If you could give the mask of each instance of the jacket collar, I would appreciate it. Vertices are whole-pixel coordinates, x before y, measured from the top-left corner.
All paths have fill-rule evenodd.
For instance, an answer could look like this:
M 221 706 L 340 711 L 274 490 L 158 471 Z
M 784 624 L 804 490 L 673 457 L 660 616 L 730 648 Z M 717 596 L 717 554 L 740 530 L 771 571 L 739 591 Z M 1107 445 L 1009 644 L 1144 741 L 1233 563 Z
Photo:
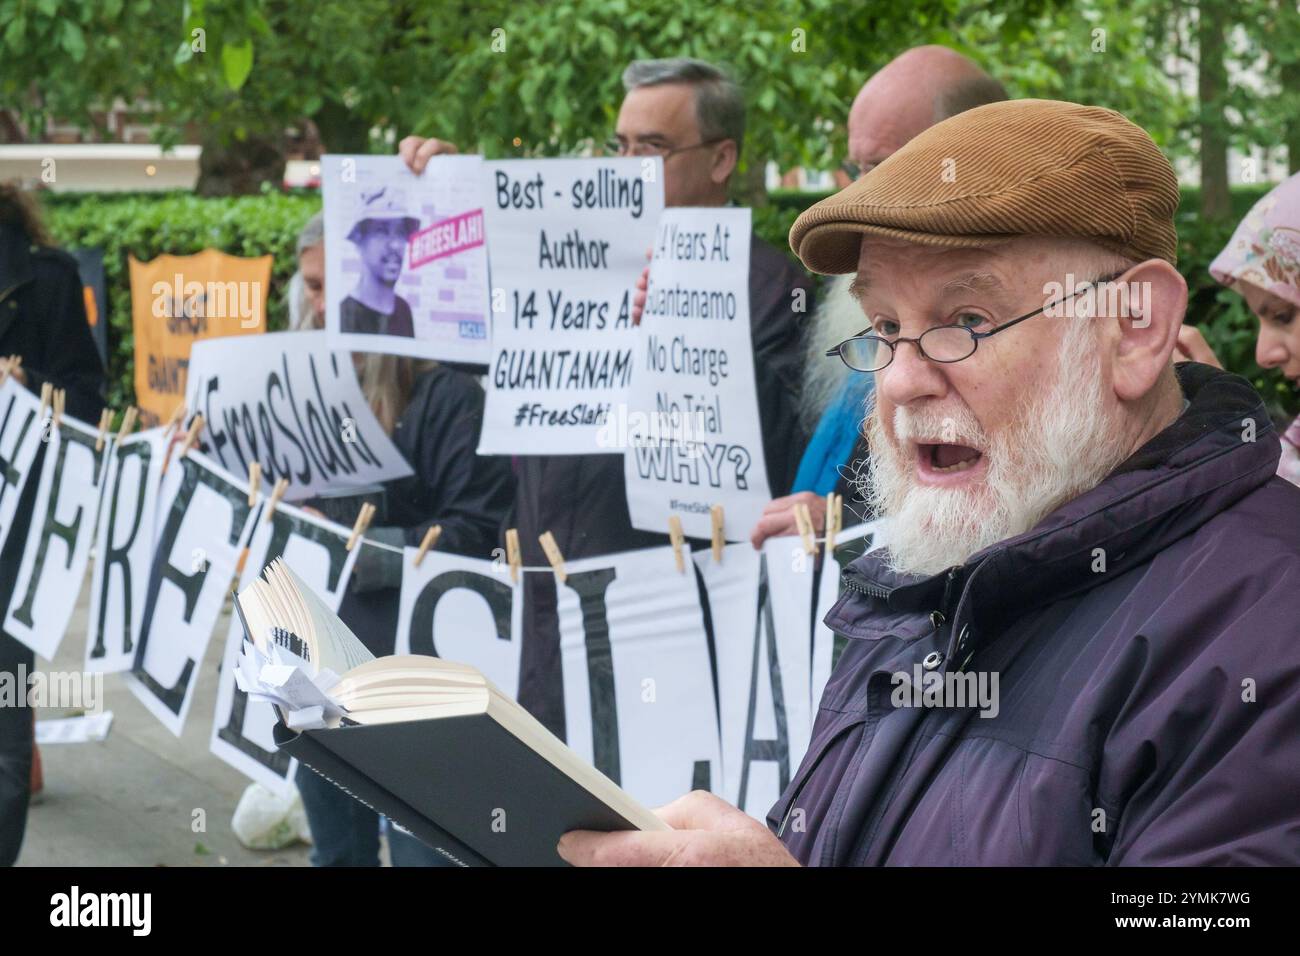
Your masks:
M 1083 592 L 1123 571 L 1142 564 L 1270 479 L 1276 469 L 1280 451 L 1279 438 L 1259 396 L 1245 379 L 1204 365 L 1182 362 L 1175 371 L 1189 405 L 1180 417 L 1139 449 L 1095 488 L 1059 507 L 1028 532 L 986 548 L 960 566 L 930 577 L 890 572 L 878 550 L 855 560 L 845 569 L 846 594 L 827 617 L 832 627 L 852 637 L 881 637 L 880 625 L 897 630 L 898 616 L 940 610 L 948 621 L 964 620 L 980 631 L 1032 609 Z M 1094 573 L 1099 547 L 1109 574 Z M 1243 440 L 1248 428 L 1254 428 L 1254 441 Z

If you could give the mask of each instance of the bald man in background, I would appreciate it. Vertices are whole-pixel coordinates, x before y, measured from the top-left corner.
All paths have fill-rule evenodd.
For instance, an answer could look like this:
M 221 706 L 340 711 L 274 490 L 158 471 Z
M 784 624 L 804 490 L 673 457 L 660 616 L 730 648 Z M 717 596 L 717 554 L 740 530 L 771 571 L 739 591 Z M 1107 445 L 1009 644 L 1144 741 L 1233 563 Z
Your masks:
M 867 518 L 853 482 L 866 458 L 865 440 L 861 433 L 862 407 L 871 395 L 872 376 L 853 375 L 839 359 L 825 357 L 826 350 L 863 329 L 867 324 L 858 303 L 848 291 L 852 276 L 839 276 L 828 282 L 807 334 L 801 416 L 812 438 L 800 464 L 790 495 L 772 500 L 750 536 L 755 549 L 768 537 L 797 534 L 793 508 L 800 502 L 808 504 L 817 533 L 824 529 L 826 497 L 832 490 L 840 494 L 858 521 Z M 843 170 L 855 181 L 930 126 L 973 107 L 1008 99 L 1005 88 L 969 59 L 944 46 L 930 45 L 906 50 L 873 75 L 858 92 L 848 115 L 848 159 Z M 846 525 L 856 520 L 846 514 Z

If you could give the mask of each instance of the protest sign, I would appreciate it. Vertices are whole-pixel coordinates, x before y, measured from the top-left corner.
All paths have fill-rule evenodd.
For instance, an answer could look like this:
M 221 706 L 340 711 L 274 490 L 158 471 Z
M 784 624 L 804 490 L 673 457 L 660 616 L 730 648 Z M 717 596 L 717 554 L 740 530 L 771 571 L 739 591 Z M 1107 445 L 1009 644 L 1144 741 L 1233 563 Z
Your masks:
M 395 653 L 428 655 L 474 666 L 507 696 L 517 696 L 522 638 L 522 589 L 512 585 L 505 564 L 430 551 L 416 568 L 414 559 L 419 549 L 407 547 L 404 552 L 399 620 Z
M 14 522 L 16 509 L 27 481 L 30 476 L 37 453 L 48 433 L 49 413 L 41 420 L 40 400 L 9 376 L 0 385 L 0 549 L 2 549 Z
M 65 633 L 85 577 L 109 450 L 96 451 L 97 431 L 65 415 L 51 428 L 32 513 L 32 520 L 18 569 L 14 590 L 4 620 L 4 631 L 47 659 L 52 659 Z
M 548 159 L 487 162 L 487 221 L 492 269 L 492 345 L 485 416 L 479 447 L 480 454 L 578 454 L 623 451 L 599 446 L 598 432 L 618 404 L 626 401 L 632 370 L 631 298 L 663 208 L 662 159 L 649 157 L 616 159 Z
M 154 550 L 156 501 L 167 440 L 162 427 L 132 435 L 110 446 L 104 492 L 101 496 L 95 536 L 95 560 L 92 566 L 87 636 L 86 667 L 87 671 L 114 672 L 128 670 L 133 662 L 145 603 Z
M 791 556 L 803 553 L 799 538 L 770 538 L 759 553 L 746 543 L 725 547 L 721 562 L 714 562 L 707 551 L 695 556 L 708 598 L 717 669 L 723 780 L 717 790 L 725 799 L 761 819 L 787 785 L 807 747 L 811 729 L 808 687 L 812 646 L 810 631 L 814 561 Z
M 686 535 L 703 539 L 711 536 L 710 506 L 724 506 L 726 539 L 740 541 L 758 521 L 770 497 L 758 408 L 749 316 L 750 209 L 733 208 L 673 208 L 662 213 L 655 241 L 645 308 L 635 339 L 632 384 L 627 404 L 605 424 L 606 444 L 623 447 L 628 506 L 634 528 L 662 532 L 668 515 L 679 515 Z
M 192 357 L 188 408 L 204 414 L 204 445 L 217 464 L 237 475 L 246 476 L 250 462 L 260 462 L 263 481 L 269 489 L 281 476 L 289 479 L 287 500 L 301 500 L 321 492 L 363 486 L 410 475 L 411 468 L 379 423 L 360 389 L 349 354 L 329 351 L 324 332 L 282 332 L 262 336 L 219 339 L 196 344 Z
M 246 558 L 237 589 L 241 591 L 252 583 L 272 560 L 282 557 L 331 610 L 337 610 L 362 547 L 346 548 L 350 530 L 281 503 L 266 517 L 266 497 L 255 508 L 245 535 Z M 292 790 L 297 762 L 278 749 L 271 734 L 278 717 L 272 703 L 252 700 L 235 684 L 234 675 L 245 634 L 238 615 L 231 610 L 209 744 L 212 754 L 273 792 L 288 795 Z
M 326 263 L 326 325 L 331 349 L 390 353 L 408 356 L 481 364 L 488 362 L 488 260 L 484 222 L 485 192 L 481 156 L 442 156 L 432 158 L 421 175 L 414 175 L 398 157 L 326 155 L 321 159 Z
M 719 778 L 720 762 L 717 710 L 698 588 L 693 574 L 676 572 L 672 548 L 654 548 L 566 563 L 567 580 L 558 586 L 558 606 L 567 744 L 644 804 L 656 807 L 695 789 L 712 789 Z
M 172 461 L 168 469 L 179 474 L 180 480 L 163 487 L 173 489 L 163 503 L 160 515 L 161 529 L 152 565 L 133 668 L 125 677 L 132 692 L 173 734 L 180 736 L 196 688 L 197 672 L 233 579 L 242 538 L 250 513 L 248 487 L 205 457 L 194 452 Z
M 186 393 L 186 377 L 193 344 L 212 337 L 243 335 L 265 331 L 272 257 L 244 258 L 232 256 L 211 248 L 190 256 L 163 255 L 143 264 L 131 256 L 129 262 L 134 343 L 136 401 L 142 423 L 149 426 L 168 420 Z

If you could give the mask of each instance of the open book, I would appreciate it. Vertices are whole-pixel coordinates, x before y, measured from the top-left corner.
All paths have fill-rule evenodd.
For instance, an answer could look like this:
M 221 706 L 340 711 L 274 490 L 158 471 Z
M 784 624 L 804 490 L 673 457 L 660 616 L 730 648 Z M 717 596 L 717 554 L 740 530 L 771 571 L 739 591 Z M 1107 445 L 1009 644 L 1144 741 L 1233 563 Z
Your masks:
M 236 609 L 265 676 L 250 693 L 275 702 L 282 718 L 274 733 L 279 747 L 457 863 L 468 865 L 562 865 L 554 846 L 568 830 L 665 830 L 666 824 L 575 753 L 473 667 L 426 656 L 407 655 L 374 658 L 334 612 L 280 559 L 235 598 Z M 313 709 L 323 703 L 313 729 L 291 730 L 295 708 Z M 250 654 L 247 644 L 237 680 L 248 684 Z

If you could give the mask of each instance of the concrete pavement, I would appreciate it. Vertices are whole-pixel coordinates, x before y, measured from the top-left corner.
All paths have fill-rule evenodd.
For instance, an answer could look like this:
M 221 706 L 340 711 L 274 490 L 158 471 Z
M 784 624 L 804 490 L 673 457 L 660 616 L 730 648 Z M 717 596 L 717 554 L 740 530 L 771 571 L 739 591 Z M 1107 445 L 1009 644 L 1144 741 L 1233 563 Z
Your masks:
M 175 737 L 131 694 L 118 674 L 104 678 L 104 709 L 113 711 L 114 719 L 108 738 L 98 743 L 43 745 L 44 800 L 31 808 L 18 866 L 139 866 L 308 865 L 308 847 L 300 843 L 282 851 L 252 851 L 241 846 L 231 828 L 231 815 L 249 780 L 209 753 L 208 742 L 215 703 L 218 669 L 228 619 L 223 613 L 201 665 L 197 695 L 181 738 Z M 70 625 L 53 663 L 37 660 L 39 669 L 81 671 L 84 657 L 89 588 L 83 585 Z M 193 831 L 194 810 L 205 810 L 206 832 Z M 38 718 L 63 716 L 63 711 L 39 710 Z

